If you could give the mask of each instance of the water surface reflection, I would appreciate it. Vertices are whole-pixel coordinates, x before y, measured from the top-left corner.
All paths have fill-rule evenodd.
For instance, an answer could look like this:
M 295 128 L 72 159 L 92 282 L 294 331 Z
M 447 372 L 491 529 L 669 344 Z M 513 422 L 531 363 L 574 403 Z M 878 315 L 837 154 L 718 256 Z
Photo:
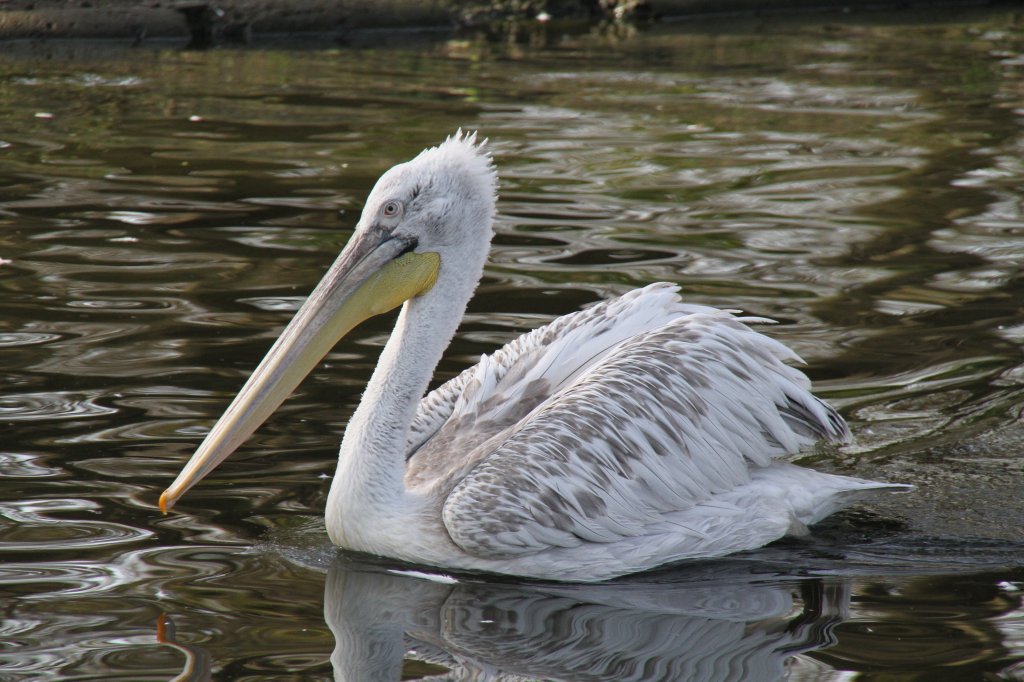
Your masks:
M 563 680 L 784 680 L 791 658 L 834 643 L 832 628 L 847 617 L 850 584 L 842 581 L 773 580 L 754 575 L 686 576 L 673 581 L 629 582 L 597 586 L 525 585 L 435 580 L 381 570 L 373 571 L 334 563 L 326 579 L 325 618 L 337 641 L 331 659 L 338 682 L 401 680 L 403 667 L 426 664 L 441 667 L 451 679 L 482 679 L 515 678 Z
M 1002 563 L 1013 556 L 1006 548 L 980 542 L 970 547 L 934 540 L 917 548 L 874 542 L 861 546 L 810 542 L 763 550 L 716 562 L 700 562 L 599 585 L 532 583 L 445 574 L 342 554 L 326 560 L 323 552 L 294 547 L 270 549 L 271 555 L 283 550 L 292 562 L 305 563 L 324 580 L 323 618 L 333 637 L 330 679 L 347 682 L 410 679 L 483 680 L 515 679 L 576 680 L 769 680 L 825 678 L 831 669 L 882 670 L 913 675 L 922 669 L 942 669 L 969 658 L 975 670 L 1005 670 L 1024 633 L 1024 599 L 1019 585 L 1024 573 L 1015 570 L 1016 582 L 1007 581 Z M 162 629 L 162 640 L 179 650 L 188 679 L 200 679 L 216 657 L 198 642 L 200 634 L 179 626 L 177 635 Z M 297 651 L 258 652 L 250 643 L 249 665 L 285 667 L 290 655 L 312 673 L 315 656 Z M 195 623 L 195 615 L 171 614 L 172 620 Z M 285 626 L 266 623 L 268 633 Z
M 512 337 L 589 303 L 659 279 L 680 283 L 687 299 L 778 319 L 767 332 L 800 352 L 821 393 L 840 408 L 857 437 L 853 446 L 810 455 L 802 463 L 837 472 L 914 483 L 916 493 L 883 499 L 814 530 L 819 545 L 782 544 L 719 576 L 672 571 L 601 591 L 463 580 L 447 586 L 343 561 L 329 576 L 344 594 L 326 607 L 360 614 L 330 624 L 352 641 L 352 661 L 336 654 L 338 669 L 373 659 L 357 643 L 389 642 L 405 677 L 622 675 L 733 661 L 725 652 L 686 646 L 714 633 L 757 673 L 806 680 L 850 675 L 1024 678 L 1024 619 L 1021 608 L 1024 352 L 1024 194 L 1024 40 L 1010 13 L 945 22 L 819 23 L 658 27 L 619 42 L 604 35 L 564 37 L 530 47 L 459 41 L 364 49 L 180 51 L 39 43 L 7 45 L 0 56 L 0 424 L 0 604 L 0 678 L 163 680 L 181 671 L 183 651 L 203 654 L 215 679 L 332 679 L 335 639 L 324 620 L 325 575 L 334 555 L 320 547 L 317 562 L 287 560 L 273 549 L 306 538 L 323 545 L 322 512 L 341 432 L 378 354 L 391 320 L 371 321 L 340 346 L 244 449 L 164 518 L 154 502 L 338 251 L 377 175 L 458 127 L 479 128 L 490 138 L 502 178 L 498 232 L 482 285 L 436 376 L 444 380 Z M 754 600 L 729 616 L 701 594 Z M 163 613 L 174 625 L 160 636 L 184 649 L 159 644 L 154 627 Z M 358 603 L 365 591 L 391 616 Z M 665 633 L 675 629 L 689 638 L 675 649 Z M 359 640 L 363 620 L 383 628 Z M 422 611 L 394 597 L 405 589 Z M 515 660 L 524 645 L 537 655 Z

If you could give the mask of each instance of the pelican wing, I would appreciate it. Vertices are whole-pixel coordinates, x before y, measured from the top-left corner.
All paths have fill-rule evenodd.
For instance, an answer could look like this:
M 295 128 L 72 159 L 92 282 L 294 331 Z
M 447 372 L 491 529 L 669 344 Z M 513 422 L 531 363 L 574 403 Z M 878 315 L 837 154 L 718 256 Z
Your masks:
M 408 479 L 435 479 L 444 468 L 466 464 L 465 455 L 493 436 L 518 423 L 537 407 L 622 343 L 638 335 L 655 330 L 683 315 L 717 310 L 709 307 L 681 303 L 677 285 L 656 283 L 559 318 L 519 337 L 428 394 L 421 401 L 409 432 L 406 452 L 409 463 Z
M 573 371 L 545 401 L 531 408 L 519 423 L 493 433 L 466 460 L 474 464 L 464 471 L 443 504 L 443 521 L 452 539 L 466 552 L 483 557 L 515 556 L 590 542 L 613 542 L 624 537 L 642 535 L 670 513 L 694 507 L 750 481 L 750 465 L 766 466 L 773 458 L 799 451 L 821 439 L 842 440 L 850 436 L 845 424 L 834 410 L 810 394 L 807 376 L 782 361 L 800 359 L 783 345 L 756 332 L 726 310 L 681 308 L 670 321 L 654 329 L 638 333 L 612 347 L 597 360 Z M 557 362 L 539 367 L 541 375 L 553 370 Z

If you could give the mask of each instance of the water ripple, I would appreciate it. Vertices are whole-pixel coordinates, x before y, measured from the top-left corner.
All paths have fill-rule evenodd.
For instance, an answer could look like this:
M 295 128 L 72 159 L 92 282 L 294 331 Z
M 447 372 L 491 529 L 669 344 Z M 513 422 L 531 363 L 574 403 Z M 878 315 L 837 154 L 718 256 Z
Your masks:
M 72 523 L 66 518 L 57 518 L 52 515 L 70 512 L 92 512 L 97 505 L 90 501 L 79 499 L 49 499 L 45 500 L 25 500 L 0 502 L 0 552 L 28 552 L 39 553 L 75 550 L 93 550 L 102 551 L 114 546 L 127 545 L 147 539 L 153 535 L 152 531 L 109 521 L 76 518 Z
M 11 421 L 33 421 L 92 417 L 115 414 L 118 409 L 98 404 L 98 398 L 74 392 L 39 392 L 24 394 L 12 393 L 0 396 L 0 420 Z
M 32 332 L 6 332 L 0 334 L 0 347 L 9 347 L 24 346 L 47 343 L 53 341 L 57 341 L 61 339 L 61 335 L 52 333 Z
M 62 468 L 47 466 L 41 463 L 47 456 L 27 453 L 0 452 L 0 479 L 39 478 L 48 478 L 60 476 L 62 472 Z

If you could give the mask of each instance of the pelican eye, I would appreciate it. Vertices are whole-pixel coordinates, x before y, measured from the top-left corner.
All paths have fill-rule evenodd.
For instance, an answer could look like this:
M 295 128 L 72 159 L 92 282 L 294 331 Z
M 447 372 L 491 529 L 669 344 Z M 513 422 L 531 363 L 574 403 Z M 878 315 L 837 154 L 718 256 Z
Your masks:
M 401 215 L 403 211 L 403 207 L 402 203 L 396 200 L 389 200 L 381 207 L 381 215 L 386 218 L 395 218 Z

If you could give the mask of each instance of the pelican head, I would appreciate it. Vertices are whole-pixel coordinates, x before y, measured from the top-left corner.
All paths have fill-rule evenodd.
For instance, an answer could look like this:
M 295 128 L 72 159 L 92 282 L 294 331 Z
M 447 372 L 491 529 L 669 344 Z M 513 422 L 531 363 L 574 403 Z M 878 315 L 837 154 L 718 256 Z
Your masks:
M 160 508 L 167 512 L 185 492 L 221 463 L 262 424 L 342 337 L 362 321 L 432 292 L 437 296 L 456 291 L 467 300 L 480 277 L 490 243 L 496 198 L 496 174 L 483 143 L 477 143 L 475 134 L 465 135 L 460 131 L 439 146 L 424 151 L 411 161 L 392 167 L 379 180 L 368 197 L 360 219 L 349 242 L 170 487 L 160 496 Z

